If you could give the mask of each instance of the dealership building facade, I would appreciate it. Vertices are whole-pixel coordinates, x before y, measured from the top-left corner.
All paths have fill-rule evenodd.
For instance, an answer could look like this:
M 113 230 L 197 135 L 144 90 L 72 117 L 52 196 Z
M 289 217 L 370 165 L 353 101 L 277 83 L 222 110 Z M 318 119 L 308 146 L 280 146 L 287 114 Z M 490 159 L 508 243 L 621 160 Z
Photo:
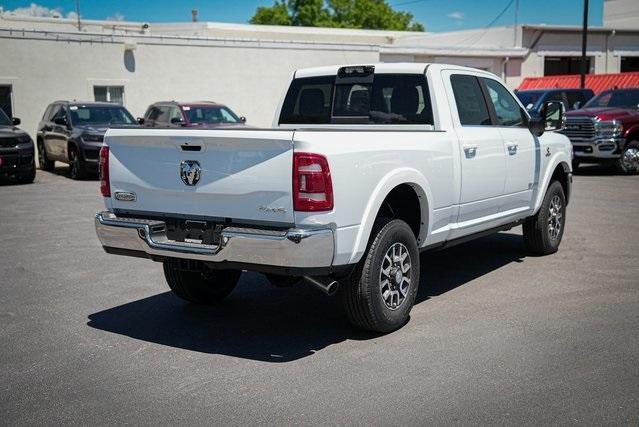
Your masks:
M 184 101 L 211 100 L 226 104 L 254 126 L 269 126 L 281 95 L 294 69 L 328 64 L 390 62 L 440 62 L 465 65 L 487 70 L 501 76 L 511 88 L 517 87 L 525 77 L 577 73 L 581 51 L 581 32 L 579 27 L 535 25 L 522 25 L 443 33 L 430 33 L 266 26 L 199 22 L 178 24 L 153 24 L 112 21 L 81 21 L 79 30 L 76 21 L 58 18 L 29 18 L 0 13 L 0 108 L 24 121 L 22 127 L 33 135 L 46 106 L 55 100 L 106 101 L 123 103 L 135 116 L 141 116 L 151 102 L 172 100 Z M 604 4 L 604 26 L 590 29 L 587 48 L 589 71 L 597 74 L 639 71 L 639 3 L 635 0 L 606 0 Z

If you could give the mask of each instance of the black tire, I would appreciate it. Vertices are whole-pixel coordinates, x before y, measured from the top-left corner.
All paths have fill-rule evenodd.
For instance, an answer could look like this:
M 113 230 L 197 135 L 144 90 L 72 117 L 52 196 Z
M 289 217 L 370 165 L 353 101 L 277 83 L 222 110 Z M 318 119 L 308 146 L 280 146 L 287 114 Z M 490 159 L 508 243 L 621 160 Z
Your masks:
M 39 166 L 41 170 L 48 171 L 50 172 L 54 170 L 55 162 L 51 160 L 49 160 L 43 143 L 42 141 L 38 141 L 37 144 L 38 156 Z
M 388 333 L 401 327 L 407 322 L 417 293 L 420 277 L 419 252 L 415 236 L 406 222 L 396 219 L 383 218 L 377 220 L 372 232 L 368 248 L 362 259 L 350 275 L 344 279 L 343 284 L 340 290 L 345 311 L 352 324 L 359 328 L 380 333 Z M 395 248 L 401 249 L 402 245 L 409 255 L 400 263 L 406 267 L 404 263 L 407 257 L 410 267 L 407 271 L 402 273 L 409 281 L 408 288 L 402 293 L 397 284 L 398 280 L 386 280 L 382 274 L 382 268 L 394 275 L 395 267 L 386 260 L 387 253 Z M 399 299 L 403 294 L 403 299 L 394 308 L 390 307 L 395 300 L 391 297 L 390 306 L 388 299 L 384 297 L 382 293 L 384 288 L 387 295 L 396 295 Z M 385 288 L 382 284 L 384 279 L 387 283 Z M 402 279 L 400 286 L 404 283 Z
M 86 178 L 86 169 L 83 161 L 78 150 L 74 145 L 69 148 L 69 175 L 72 179 L 77 180 L 81 180 Z
M 523 235 L 526 246 L 531 253 L 539 255 L 547 255 L 557 252 L 562 238 L 565 227 L 566 213 L 566 201 L 563 188 L 558 181 L 552 181 L 547 190 L 540 208 L 536 215 L 527 219 L 523 226 Z
M 181 269 L 179 260 L 173 259 L 165 259 L 163 263 L 165 277 L 168 284 L 172 291 L 180 298 L 195 304 L 212 304 L 222 300 L 231 293 L 239 281 L 241 274 L 241 270 L 213 270 L 199 271 L 185 270 Z
M 632 141 L 627 143 L 622 151 L 621 156 L 616 162 L 616 166 L 618 171 L 622 174 L 627 175 L 635 175 L 639 174 L 639 141 Z
M 17 176 L 17 181 L 21 184 L 28 184 L 33 182 L 36 176 L 36 169 L 35 164 L 34 162 L 31 168 L 28 172 L 21 174 Z

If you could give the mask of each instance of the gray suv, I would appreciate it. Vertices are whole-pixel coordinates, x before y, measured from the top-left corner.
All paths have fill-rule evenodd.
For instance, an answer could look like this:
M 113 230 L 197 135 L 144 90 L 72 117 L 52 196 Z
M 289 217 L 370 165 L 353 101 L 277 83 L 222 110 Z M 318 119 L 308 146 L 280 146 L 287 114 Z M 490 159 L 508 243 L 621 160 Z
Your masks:
M 37 134 L 37 145 L 40 168 L 47 171 L 53 170 L 55 161 L 59 161 L 70 165 L 69 172 L 72 179 L 84 179 L 89 173 L 98 174 L 99 153 L 106 129 L 116 127 L 138 127 L 136 120 L 123 106 L 111 103 L 101 102 L 79 102 L 57 101 L 48 106 L 38 127 Z

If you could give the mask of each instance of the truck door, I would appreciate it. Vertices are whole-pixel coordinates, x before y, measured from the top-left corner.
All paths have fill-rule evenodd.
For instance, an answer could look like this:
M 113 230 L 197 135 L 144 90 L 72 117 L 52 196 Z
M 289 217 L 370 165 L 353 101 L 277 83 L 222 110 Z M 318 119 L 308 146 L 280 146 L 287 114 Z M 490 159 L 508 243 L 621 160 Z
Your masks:
M 532 134 L 528 128 L 526 118 L 522 108 L 511 93 L 498 81 L 493 79 L 482 77 L 480 79 L 488 96 L 488 103 L 490 111 L 493 116 L 493 121 L 498 129 L 503 140 L 503 148 L 506 159 L 506 177 L 503 202 L 501 209 L 502 213 L 515 215 L 531 208 L 534 183 L 539 179 L 536 175 L 536 157 L 539 153 L 537 149 L 538 141 Z
M 444 84 L 452 94 L 452 101 L 455 105 L 452 109 L 454 123 L 459 142 L 459 153 L 461 160 L 461 190 L 457 223 L 458 227 L 451 234 L 451 239 L 483 229 L 482 224 L 495 218 L 499 212 L 504 191 L 506 171 L 506 162 L 502 139 L 498 130 L 493 127 L 488 107 L 478 77 L 468 74 L 459 74 L 452 71 L 444 71 Z

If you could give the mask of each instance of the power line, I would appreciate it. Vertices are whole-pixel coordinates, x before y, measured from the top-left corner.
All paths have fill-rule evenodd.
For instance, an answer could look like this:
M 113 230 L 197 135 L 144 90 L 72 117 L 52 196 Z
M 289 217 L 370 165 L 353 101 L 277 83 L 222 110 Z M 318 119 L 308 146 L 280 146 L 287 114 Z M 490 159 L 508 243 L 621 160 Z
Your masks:
M 490 21 L 490 23 L 483 27 L 484 31 L 477 37 L 473 34 L 457 43 L 459 47 L 455 50 L 461 50 L 461 49 L 473 47 L 487 32 L 506 12 L 511 7 L 515 0 L 510 0 L 503 10 L 497 14 L 495 18 Z M 474 38 L 476 40 L 468 46 L 460 46 L 465 42 Z

